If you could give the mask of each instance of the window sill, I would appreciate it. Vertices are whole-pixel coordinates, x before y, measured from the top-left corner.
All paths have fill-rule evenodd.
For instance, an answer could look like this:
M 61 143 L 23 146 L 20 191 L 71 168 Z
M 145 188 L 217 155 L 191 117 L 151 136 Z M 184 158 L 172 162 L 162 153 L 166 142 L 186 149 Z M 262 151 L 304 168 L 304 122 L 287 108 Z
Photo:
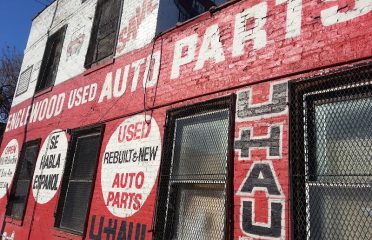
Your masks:
M 96 63 L 93 63 L 90 69 L 89 69 L 82 74 L 85 76 L 86 76 L 94 72 L 106 67 L 115 63 L 115 58 L 108 58 L 110 59 L 104 58 L 106 59 L 101 60 Z
M 53 87 L 53 86 L 37 91 L 34 96 L 34 97 L 38 97 L 52 91 Z
M 53 229 L 57 232 L 52 235 L 59 237 L 60 237 L 68 235 L 76 237 L 84 237 L 84 234 L 80 232 L 75 231 L 55 226 Z
M 6 216 L 5 219 L 5 221 L 8 225 L 8 223 L 14 225 L 18 226 L 22 226 L 23 224 L 23 220 L 21 219 L 14 218 L 10 216 Z

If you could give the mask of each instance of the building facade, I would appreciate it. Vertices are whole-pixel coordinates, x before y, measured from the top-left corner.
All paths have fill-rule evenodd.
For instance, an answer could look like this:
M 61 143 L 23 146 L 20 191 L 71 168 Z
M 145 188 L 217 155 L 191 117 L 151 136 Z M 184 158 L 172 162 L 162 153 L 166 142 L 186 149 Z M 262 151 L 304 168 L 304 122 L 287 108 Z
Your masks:
M 11 111 L 0 150 L 0 220 L 3 239 L 116 239 L 120 240 L 167 239 L 371 239 L 372 207 L 371 174 L 372 134 L 372 0 L 192 0 L 56 0 L 34 18 Z

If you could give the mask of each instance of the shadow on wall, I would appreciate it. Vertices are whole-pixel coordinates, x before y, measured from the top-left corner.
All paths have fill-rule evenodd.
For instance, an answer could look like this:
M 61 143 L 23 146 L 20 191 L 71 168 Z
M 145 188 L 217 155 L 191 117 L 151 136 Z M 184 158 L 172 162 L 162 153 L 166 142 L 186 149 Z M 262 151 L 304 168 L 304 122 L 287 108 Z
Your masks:
M 0 123 L 0 144 L 1 144 L 3 137 L 6 126 L 6 123 Z

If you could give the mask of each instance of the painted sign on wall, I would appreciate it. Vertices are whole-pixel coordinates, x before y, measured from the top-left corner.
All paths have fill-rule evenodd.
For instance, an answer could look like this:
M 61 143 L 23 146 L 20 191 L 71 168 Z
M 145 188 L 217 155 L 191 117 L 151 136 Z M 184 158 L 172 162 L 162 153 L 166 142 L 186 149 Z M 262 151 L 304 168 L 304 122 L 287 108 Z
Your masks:
M 10 188 L 10 185 L 13 179 L 17 164 L 18 161 L 19 151 L 18 141 L 16 139 L 12 139 L 6 146 L 3 151 L 0 160 L 0 199 L 4 197 L 7 193 Z
M 161 148 L 161 140 L 159 128 L 155 119 L 147 121 L 144 115 L 137 115 L 127 119 L 118 126 L 116 130 L 112 135 L 107 145 L 103 155 L 102 164 L 101 181 L 103 197 L 107 208 L 112 214 L 118 217 L 127 217 L 131 216 L 141 209 L 155 184 L 160 164 Z
M 286 225 L 286 206 L 285 202 L 288 197 L 288 191 L 284 192 L 282 186 L 287 186 L 287 182 L 284 176 L 288 176 L 288 163 L 286 135 L 287 129 L 287 118 L 288 86 L 287 82 L 273 83 L 267 84 L 259 84 L 251 88 L 243 89 L 237 92 L 237 107 L 236 111 L 237 133 L 237 137 L 234 145 L 239 166 L 238 168 L 244 177 L 240 183 L 236 194 L 238 199 L 240 199 L 240 215 L 239 224 L 242 235 L 242 240 L 246 237 L 268 239 L 285 239 L 287 226 Z M 242 172 L 246 169 L 246 173 Z
M 59 188 L 61 182 L 65 164 L 68 145 L 67 137 L 64 131 L 58 129 L 49 134 L 44 143 L 39 153 L 37 160 L 33 177 L 32 186 L 32 192 L 35 199 L 39 204 L 44 204 L 50 201 L 55 195 Z

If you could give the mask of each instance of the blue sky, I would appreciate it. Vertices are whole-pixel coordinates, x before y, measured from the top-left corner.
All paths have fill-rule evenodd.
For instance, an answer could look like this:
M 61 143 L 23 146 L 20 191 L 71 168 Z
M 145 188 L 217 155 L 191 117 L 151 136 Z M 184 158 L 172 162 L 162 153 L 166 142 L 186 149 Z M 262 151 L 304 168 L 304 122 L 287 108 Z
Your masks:
M 19 52 L 23 53 L 26 45 L 33 17 L 45 7 L 42 3 L 53 2 L 50 0 L 0 0 L 0 52 L 6 45 L 13 46 L 17 48 Z

